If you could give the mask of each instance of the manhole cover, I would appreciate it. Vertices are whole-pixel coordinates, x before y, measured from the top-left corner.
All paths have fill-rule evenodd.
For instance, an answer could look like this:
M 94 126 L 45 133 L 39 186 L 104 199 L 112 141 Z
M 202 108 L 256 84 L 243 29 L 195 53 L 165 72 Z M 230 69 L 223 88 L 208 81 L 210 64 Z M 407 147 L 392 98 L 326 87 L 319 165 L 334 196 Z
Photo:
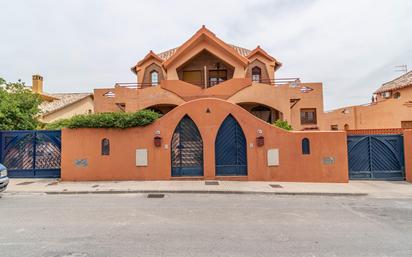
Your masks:
M 28 182 L 22 182 L 15 185 L 28 185 L 33 183 L 35 182 L 26 181 Z
M 217 181 L 205 181 L 205 185 L 219 185 L 219 182 Z
M 149 194 L 148 193 L 147 198 L 164 198 L 165 195 L 163 194 Z
M 276 184 L 270 184 L 270 187 L 275 188 L 284 188 L 280 185 Z

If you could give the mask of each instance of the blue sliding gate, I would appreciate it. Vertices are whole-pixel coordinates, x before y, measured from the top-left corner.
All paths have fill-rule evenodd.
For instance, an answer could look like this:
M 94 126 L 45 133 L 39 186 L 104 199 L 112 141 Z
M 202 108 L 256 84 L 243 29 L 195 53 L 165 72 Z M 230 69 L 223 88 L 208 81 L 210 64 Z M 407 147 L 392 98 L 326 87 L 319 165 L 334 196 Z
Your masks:
M 239 124 L 232 115 L 229 115 L 223 122 L 221 126 L 218 131 L 217 137 L 215 143 L 216 176 L 247 176 L 247 159 L 246 140 L 243 131 Z
M 12 178 L 60 178 L 61 150 L 61 131 L 0 131 L 0 163 L 4 164 L 8 170 L 8 176 Z
M 404 170 L 404 160 L 403 135 L 354 135 L 347 137 L 348 147 L 349 175 L 350 179 L 390 180 L 404 180 L 405 175 Z

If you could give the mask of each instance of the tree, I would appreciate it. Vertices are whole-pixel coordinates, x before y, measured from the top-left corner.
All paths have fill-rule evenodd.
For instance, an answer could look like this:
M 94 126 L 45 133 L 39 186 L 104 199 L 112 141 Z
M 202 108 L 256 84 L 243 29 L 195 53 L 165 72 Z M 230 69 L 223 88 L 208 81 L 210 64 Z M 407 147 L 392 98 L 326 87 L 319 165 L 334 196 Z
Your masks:
M 0 78 L 0 130 L 29 130 L 36 129 L 39 124 L 37 117 L 40 111 L 39 106 L 42 100 L 39 96 L 26 87 L 20 79 L 18 82 L 6 82 L 4 79 Z
M 288 123 L 286 120 L 281 120 L 279 119 L 275 121 L 274 125 L 278 127 L 289 131 L 293 129 L 291 125 L 289 124 Z

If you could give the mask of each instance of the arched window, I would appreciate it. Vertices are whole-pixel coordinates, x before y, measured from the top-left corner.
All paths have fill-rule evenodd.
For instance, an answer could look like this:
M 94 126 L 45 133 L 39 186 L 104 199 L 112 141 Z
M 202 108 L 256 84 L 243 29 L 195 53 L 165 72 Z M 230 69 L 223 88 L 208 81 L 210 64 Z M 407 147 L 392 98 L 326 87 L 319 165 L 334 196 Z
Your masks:
M 151 70 L 151 85 L 154 86 L 158 85 L 159 83 L 159 75 L 157 71 L 153 70 L 152 72 Z
M 303 140 L 302 138 L 302 154 L 305 155 L 309 155 L 310 153 L 310 142 L 308 138 L 304 138 Z
M 105 138 L 103 140 L 102 138 L 101 145 L 101 155 L 110 155 L 110 143 L 109 139 Z
M 347 124 L 344 125 L 344 130 L 349 130 L 349 125 Z
M 261 80 L 261 69 L 258 67 L 256 66 L 252 68 L 252 81 L 255 82 L 260 82 Z

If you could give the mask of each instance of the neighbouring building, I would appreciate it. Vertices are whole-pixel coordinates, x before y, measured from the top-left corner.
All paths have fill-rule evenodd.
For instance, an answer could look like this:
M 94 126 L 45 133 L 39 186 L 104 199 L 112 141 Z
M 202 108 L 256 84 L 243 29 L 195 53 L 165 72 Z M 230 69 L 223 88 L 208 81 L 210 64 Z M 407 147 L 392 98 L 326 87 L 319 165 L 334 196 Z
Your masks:
M 257 117 L 269 123 L 274 123 L 277 119 L 289 121 L 294 130 L 318 130 L 324 126 L 322 83 L 302 83 L 299 78 L 287 79 L 278 78 L 275 73 L 283 65 L 259 46 L 252 50 L 226 43 L 204 26 L 179 47 L 157 54 L 151 51 L 130 70 L 137 75 L 136 81 L 132 83 L 116 83 L 114 88 L 94 89 L 95 112 L 131 112 L 148 108 L 165 114 L 174 108 L 189 101 L 202 98 L 215 97 L 240 106 Z
M 325 129 L 338 130 L 380 129 L 387 128 L 395 128 L 412 129 L 412 70 L 399 77 L 382 85 L 379 89 L 374 92 L 371 103 L 363 105 L 351 106 L 341 108 L 331 111 L 325 113 Z
M 79 114 L 89 114 L 94 112 L 94 104 L 93 102 L 94 98 L 92 93 L 56 93 L 50 94 L 43 91 L 43 77 L 39 75 L 32 75 L 32 86 L 31 88 L 33 92 L 39 94 L 39 95 L 43 101 L 39 107 L 40 109 L 40 114 L 39 119 L 41 122 L 48 123 L 61 119 L 69 118 Z

